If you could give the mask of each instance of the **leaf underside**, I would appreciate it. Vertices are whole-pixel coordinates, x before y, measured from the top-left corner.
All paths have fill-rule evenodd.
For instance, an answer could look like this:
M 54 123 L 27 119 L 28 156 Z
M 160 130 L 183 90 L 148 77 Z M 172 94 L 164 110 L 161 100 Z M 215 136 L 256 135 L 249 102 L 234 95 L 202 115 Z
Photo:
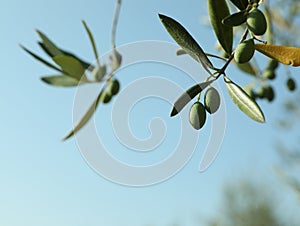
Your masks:
M 70 138 L 75 134 L 82 128 L 86 125 L 86 123 L 90 120 L 97 108 L 100 102 L 103 91 L 101 91 L 98 96 L 95 100 L 91 105 L 88 110 L 83 116 L 79 122 L 76 125 L 63 139 L 63 141 L 65 141 Z
M 263 113 L 259 106 L 258 105 L 243 89 L 236 84 L 231 81 L 228 77 L 224 77 L 224 82 L 225 80 L 227 90 L 231 98 L 241 111 L 242 111 L 249 117 L 254 120 L 258 122 L 263 123 L 265 122 L 265 118 Z
M 48 84 L 53 86 L 64 87 L 73 87 L 78 85 L 79 83 L 79 81 L 78 80 L 73 78 L 69 76 L 63 75 L 54 75 L 56 76 L 52 76 L 42 77 L 41 80 Z

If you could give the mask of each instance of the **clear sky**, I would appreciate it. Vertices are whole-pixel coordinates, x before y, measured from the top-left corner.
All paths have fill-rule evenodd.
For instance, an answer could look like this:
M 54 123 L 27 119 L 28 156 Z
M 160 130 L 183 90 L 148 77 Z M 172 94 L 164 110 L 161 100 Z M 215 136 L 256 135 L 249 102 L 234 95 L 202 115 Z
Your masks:
M 73 1 L 67 0 L 38 1 L 34 0 L 22 1 L 13 0 L 3 2 L 0 10 L 1 32 L 0 56 L 1 68 L 1 122 L 0 133 L 1 139 L 0 178 L 1 182 L 0 195 L 0 224 L 11 226 L 23 225 L 64 226 L 96 225 L 117 226 L 170 225 L 174 223 L 181 225 L 194 225 L 218 213 L 218 208 L 223 186 L 229 182 L 234 182 L 242 178 L 251 179 L 262 184 L 262 189 L 270 189 L 277 192 L 284 188 L 278 181 L 274 174 L 273 168 L 278 161 L 274 146 L 276 140 L 281 139 L 287 142 L 292 142 L 292 136 L 280 133 L 274 123 L 281 115 L 280 107 L 283 100 L 291 95 L 284 88 L 285 74 L 282 68 L 274 85 L 281 91 L 274 104 L 270 105 L 264 101 L 260 102 L 266 116 L 267 124 L 259 124 L 244 116 L 231 102 L 222 83 L 220 87 L 225 97 L 227 116 L 226 132 L 220 153 L 213 165 L 204 172 L 198 172 L 199 163 L 209 136 L 209 124 L 202 130 L 197 148 L 189 163 L 177 174 L 166 181 L 152 186 L 136 188 L 113 183 L 96 174 L 83 159 L 74 139 L 61 143 L 61 139 L 71 127 L 73 102 L 76 89 L 53 88 L 41 82 L 39 78 L 44 75 L 53 75 L 52 71 L 34 60 L 19 48 L 19 43 L 44 56 L 36 43 L 38 38 L 34 30 L 38 28 L 52 38 L 58 45 L 75 53 L 92 62 L 94 60 L 91 48 L 81 22 L 82 18 L 86 21 L 94 33 L 99 51 L 103 54 L 110 49 L 110 31 L 115 2 L 106 0 Z M 144 1 L 123 0 L 117 39 L 118 45 L 147 40 L 160 40 L 174 43 L 159 21 L 157 14 L 163 13 L 173 17 L 185 25 L 206 51 L 213 52 L 216 44 L 213 32 L 201 22 L 207 13 L 205 1 Z M 149 136 L 147 125 L 153 116 L 164 118 L 169 133 L 165 138 L 175 142 L 178 138 L 177 129 L 178 118 L 168 118 L 171 106 L 156 99 L 147 99 L 134 108 L 130 117 L 133 133 L 142 138 Z M 124 87 L 141 77 L 150 76 L 161 76 L 178 83 L 184 88 L 191 86 L 193 81 L 179 70 L 154 63 L 146 63 L 127 67 L 117 75 Z M 109 114 L 112 104 L 98 109 L 96 116 L 98 133 L 103 135 L 107 147 L 120 147 L 113 155 L 133 164 L 141 165 L 141 158 L 118 144 L 118 140 L 110 135 L 111 127 Z M 165 158 L 172 150 L 161 148 L 159 154 L 152 154 L 146 160 L 152 163 Z M 249 77 L 234 69 L 229 69 L 229 74 L 234 81 L 249 81 Z M 283 208 L 287 205 L 285 196 L 282 201 Z M 174 145 L 169 140 L 166 147 Z M 199 74 L 204 73 L 203 69 L 199 68 Z

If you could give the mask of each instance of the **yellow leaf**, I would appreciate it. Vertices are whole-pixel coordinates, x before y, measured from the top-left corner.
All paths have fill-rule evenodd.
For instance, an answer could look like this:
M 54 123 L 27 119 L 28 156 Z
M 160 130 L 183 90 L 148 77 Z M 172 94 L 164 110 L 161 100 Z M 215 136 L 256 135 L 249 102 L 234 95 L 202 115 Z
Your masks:
M 267 56 L 280 62 L 287 65 L 291 65 L 297 67 L 295 66 L 300 66 L 300 48 L 294 47 L 280 46 L 269 44 L 255 44 L 255 46 L 256 50 Z

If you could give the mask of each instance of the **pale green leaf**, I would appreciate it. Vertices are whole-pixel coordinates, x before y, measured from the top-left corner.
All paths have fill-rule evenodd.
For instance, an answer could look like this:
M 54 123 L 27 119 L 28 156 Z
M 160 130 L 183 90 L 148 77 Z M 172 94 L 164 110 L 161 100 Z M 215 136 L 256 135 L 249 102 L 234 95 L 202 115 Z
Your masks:
M 83 128 L 86 124 L 91 118 L 96 110 L 100 102 L 103 91 L 101 91 L 96 99 L 89 108 L 87 112 L 85 113 L 81 119 L 75 126 L 63 139 L 63 141 L 67 140 L 68 139 L 78 132 L 81 128 Z
M 201 47 L 199 45 L 184 27 L 179 23 L 173 19 L 167 16 L 160 14 L 159 15 L 160 19 L 163 24 L 168 32 L 182 49 L 191 56 L 197 61 L 201 63 L 204 67 L 214 68 L 212 64 L 205 54 Z
M 52 58 L 55 63 L 59 65 L 66 74 L 78 80 L 82 79 L 81 78 L 84 74 L 85 70 L 81 63 L 75 58 L 70 56 L 63 55 L 59 55 Z
M 177 115 L 186 105 L 188 103 L 197 95 L 214 81 L 215 80 L 210 80 L 212 81 L 205 82 L 198 84 L 195 85 L 191 87 L 177 99 L 173 106 L 173 107 L 172 111 L 170 115 L 171 117 Z
M 208 0 L 208 6 L 210 19 L 217 38 L 222 47 L 225 51 L 227 53 L 230 55 L 232 51 L 233 37 L 233 31 L 232 27 L 223 24 L 222 21 L 225 18 L 230 15 L 229 9 L 225 0 Z
M 243 112 L 252 119 L 258 122 L 264 123 L 265 121 L 264 115 L 262 111 L 256 102 L 240 87 L 236 84 L 231 81 L 228 77 L 224 77 L 224 80 L 226 84 L 226 87 L 230 96 L 233 101 L 238 107 Z
M 71 87 L 76 86 L 80 83 L 79 82 L 78 80 L 73 78 L 69 76 L 63 75 L 54 75 L 56 76 L 52 76 L 42 77 L 41 80 L 50 85 L 61 87 Z
M 89 37 L 90 41 L 91 42 L 95 57 L 97 61 L 99 60 L 98 53 L 94 39 L 94 38 L 91 31 L 88 26 L 84 20 L 82 20 L 82 22 L 87 33 Z
M 239 69 L 244 72 L 251 75 L 256 76 L 256 73 L 254 68 L 250 62 L 247 62 L 242 64 L 236 63 L 236 64 Z

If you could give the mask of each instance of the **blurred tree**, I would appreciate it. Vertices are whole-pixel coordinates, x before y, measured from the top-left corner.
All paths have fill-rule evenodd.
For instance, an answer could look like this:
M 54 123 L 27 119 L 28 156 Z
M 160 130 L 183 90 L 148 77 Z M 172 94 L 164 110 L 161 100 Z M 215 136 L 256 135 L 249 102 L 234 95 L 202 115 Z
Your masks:
M 209 221 L 208 225 L 213 226 L 280 226 L 291 225 L 284 222 L 277 212 L 275 203 L 274 199 L 273 199 L 260 188 L 253 183 L 247 182 L 241 182 L 236 184 L 231 184 L 225 188 L 223 200 L 221 208 L 219 214 Z

